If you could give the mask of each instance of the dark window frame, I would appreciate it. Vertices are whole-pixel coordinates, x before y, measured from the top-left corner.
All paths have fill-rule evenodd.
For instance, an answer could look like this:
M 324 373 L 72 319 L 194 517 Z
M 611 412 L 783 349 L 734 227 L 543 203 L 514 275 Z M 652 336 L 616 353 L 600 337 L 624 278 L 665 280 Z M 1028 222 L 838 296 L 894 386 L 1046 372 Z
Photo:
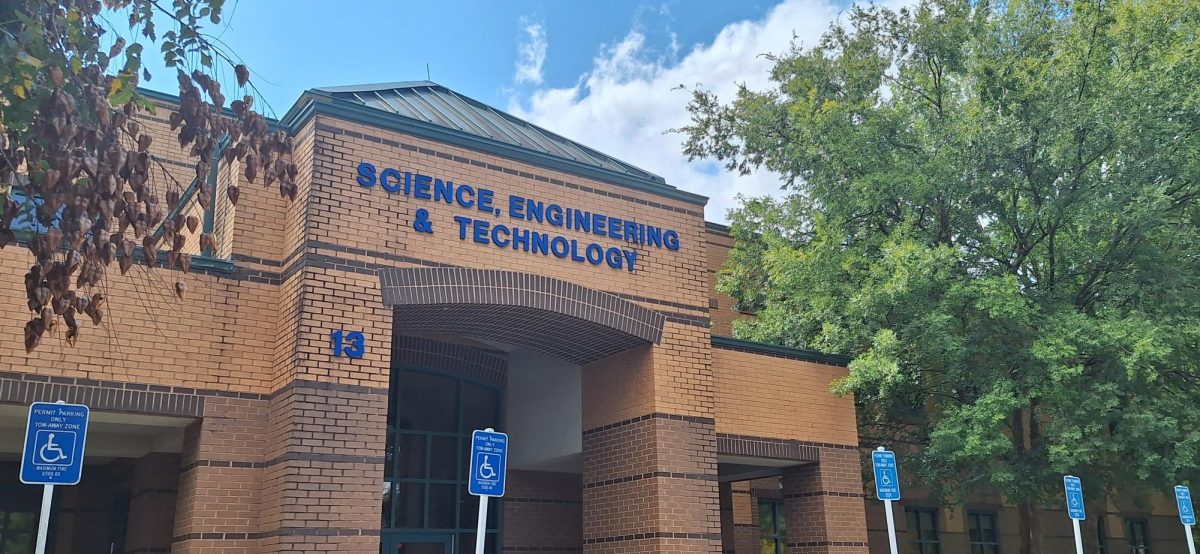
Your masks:
M 906 551 L 912 552 L 916 554 L 940 554 L 940 531 L 939 524 L 940 510 L 934 507 L 909 506 L 904 509 L 907 527 L 905 543 L 907 546 Z M 921 528 L 921 515 L 928 515 L 932 524 L 932 529 L 928 530 Z M 932 537 L 925 536 L 926 531 L 932 531 Z M 915 516 L 915 525 L 912 525 L 912 516 Z
M 761 516 L 759 520 L 760 554 L 766 554 L 762 548 L 770 542 L 774 548 L 774 554 L 785 554 L 787 550 L 786 518 L 783 501 L 779 499 L 767 498 L 760 498 L 757 502 L 758 514 L 762 513 L 764 507 L 769 506 L 772 514 L 773 525 L 771 529 L 764 528 Z M 779 525 L 782 520 L 783 525 Z
M 1129 545 L 1129 552 L 1132 554 L 1153 554 L 1152 539 L 1150 532 L 1150 522 L 1148 517 L 1126 517 L 1124 521 L 1125 525 L 1127 541 Z M 1141 545 L 1135 543 L 1137 527 L 1140 527 Z
M 998 511 L 993 510 L 970 510 L 966 513 L 969 549 L 971 554 L 997 554 L 1001 552 Z M 984 518 L 990 518 L 992 529 L 995 536 L 993 541 L 986 541 L 982 535 L 983 529 L 982 523 Z
M 1110 554 L 1111 550 L 1110 549 L 1107 525 L 1106 516 L 1102 514 L 1097 519 L 1097 541 L 1099 552 L 1099 554 Z

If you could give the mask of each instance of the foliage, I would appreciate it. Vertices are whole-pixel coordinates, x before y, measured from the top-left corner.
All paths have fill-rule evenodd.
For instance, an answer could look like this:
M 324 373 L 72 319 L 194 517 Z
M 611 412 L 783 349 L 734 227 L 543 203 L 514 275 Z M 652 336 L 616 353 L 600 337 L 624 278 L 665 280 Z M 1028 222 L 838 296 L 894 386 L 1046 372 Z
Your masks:
M 284 132 L 270 129 L 265 119 L 253 110 L 254 97 L 248 93 L 249 72 L 202 33 L 203 23 L 219 24 L 225 0 L 176 0 L 168 7 L 156 0 L 10 0 L 0 4 L 0 249 L 16 240 L 13 226 L 33 227 L 35 234 L 27 243 L 37 262 L 23 278 L 31 317 L 25 328 L 25 346 L 30 352 L 61 319 L 66 325 L 65 340 L 73 345 L 80 331 L 75 317 L 85 314 L 97 325 L 102 321 L 104 296 L 97 289 L 114 260 L 123 275 L 133 264 L 139 245 L 148 267 L 155 267 L 158 249 L 168 250 L 168 266 L 189 270 L 191 256 L 181 251 L 198 224 L 195 217 L 174 217 L 184 192 L 151 151 L 152 136 L 139 124 L 137 115 L 155 109 L 137 90 L 140 81 L 152 78 L 142 62 L 146 46 L 159 46 L 167 66 L 177 68 L 180 107 L 168 117 L 180 144 L 195 160 L 195 176 L 201 187 L 194 200 L 206 209 L 214 197 L 206 178 L 217 154 L 241 161 L 249 182 L 261 174 L 267 186 L 278 181 L 281 195 L 295 197 L 295 166 L 289 162 L 293 142 Z M 228 103 L 217 75 L 226 64 L 234 74 L 240 98 Z M 106 37 L 109 19 L 119 16 L 128 20 L 129 36 Z M 206 250 L 213 246 L 212 236 L 198 237 Z M 230 186 L 226 194 L 236 204 L 238 187 Z M 165 20 L 170 29 L 158 36 L 158 25 Z M 180 281 L 174 286 L 181 297 L 186 286 Z M 229 140 L 229 146 L 218 153 L 218 143 Z
M 856 395 L 863 441 L 901 446 L 925 485 L 950 499 L 996 493 L 1021 504 L 1025 552 L 1039 552 L 1040 533 L 1030 507 L 1056 501 L 1063 473 L 1081 474 L 1091 497 L 1120 492 L 1168 491 L 1175 482 L 1196 479 L 1200 446 L 1200 234 L 1200 4 L 1194 0 L 1139 0 L 970 2 L 926 0 L 910 10 L 857 7 L 816 44 L 773 57 L 772 90 L 741 90 L 729 104 L 702 90 L 694 91 L 685 153 L 723 160 L 733 172 L 767 168 L 785 178 L 784 199 L 750 199 L 730 215 L 737 242 L 719 286 L 759 316 L 735 329 L 746 338 L 854 355 L 849 374 L 835 389 Z

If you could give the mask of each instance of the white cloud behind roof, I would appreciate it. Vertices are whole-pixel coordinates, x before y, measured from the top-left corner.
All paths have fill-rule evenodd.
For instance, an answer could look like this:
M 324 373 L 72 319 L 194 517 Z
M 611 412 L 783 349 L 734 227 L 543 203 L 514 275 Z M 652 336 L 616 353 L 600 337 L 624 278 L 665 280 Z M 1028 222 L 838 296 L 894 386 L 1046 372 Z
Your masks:
M 666 178 L 670 185 L 710 197 L 705 216 L 709 221 L 726 222 L 728 209 L 735 207 L 737 195 L 779 194 L 780 177 L 763 170 L 744 177 L 731 173 L 712 161 L 689 162 L 681 152 L 682 134 L 664 132 L 688 124 L 688 92 L 677 87 L 700 87 L 716 92 L 725 102 L 733 98 L 738 84 L 744 83 L 752 89 L 767 89 L 771 62 L 761 54 L 786 52 L 793 40 L 804 46 L 813 46 L 842 9 L 834 3 L 820 0 L 784 0 L 760 20 L 729 23 L 708 43 L 695 45 L 690 51 L 681 51 L 678 56 L 657 55 L 647 47 L 645 33 L 634 28 L 621 41 L 606 46 L 595 56 L 591 69 L 569 87 L 537 87 L 512 95 L 507 110 L 515 115 Z
M 521 17 L 519 23 L 522 27 L 522 37 L 518 47 L 518 55 L 514 77 L 514 81 L 519 84 L 524 83 L 535 85 L 543 84 L 543 68 L 547 53 L 548 44 L 544 27 L 541 23 L 532 21 L 525 17 Z

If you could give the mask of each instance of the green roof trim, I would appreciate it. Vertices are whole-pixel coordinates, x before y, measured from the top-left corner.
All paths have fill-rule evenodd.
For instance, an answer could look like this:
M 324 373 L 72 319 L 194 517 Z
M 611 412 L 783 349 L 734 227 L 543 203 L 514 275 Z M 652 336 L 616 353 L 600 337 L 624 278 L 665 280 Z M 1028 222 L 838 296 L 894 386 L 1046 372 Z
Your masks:
M 705 225 L 706 231 L 727 236 L 731 236 L 731 229 L 729 226 L 709 221 L 705 221 Z
M 178 95 L 166 93 L 160 91 L 139 87 L 137 87 L 137 93 L 152 100 L 175 105 L 179 105 L 180 100 Z M 280 128 L 279 120 L 275 118 L 263 115 L 269 127 L 276 129 Z M 236 115 L 226 106 L 221 109 L 224 115 L 231 117 Z
M 776 345 L 721 336 L 713 335 L 711 339 L 713 347 L 746 351 L 795 359 L 845 367 L 853 360 L 849 357 L 822 353 L 810 350 L 780 346 Z
M 280 122 L 294 133 L 316 115 L 320 114 L 470 149 L 545 168 L 575 175 L 702 206 L 709 200 L 705 196 L 681 190 L 650 178 L 642 178 L 487 138 L 474 134 L 388 112 L 352 101 L 337 98 L 332 93 L 314 89 L 306 91 Z

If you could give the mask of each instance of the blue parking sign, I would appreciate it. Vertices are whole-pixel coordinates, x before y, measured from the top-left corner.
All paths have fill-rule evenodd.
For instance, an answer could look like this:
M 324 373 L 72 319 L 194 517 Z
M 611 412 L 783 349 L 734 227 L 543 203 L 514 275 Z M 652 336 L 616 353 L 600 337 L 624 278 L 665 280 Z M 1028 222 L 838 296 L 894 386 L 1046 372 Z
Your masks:
M 478 496 L 500 497 L 504 495 L 505 489 L 506 466 L 508 437 L 505 433 L 496 432 L 489 430 L 475 430 L 472 434 L 472 443 L 470 463 L 469 493 Z
M 74 404 L 38 402 L 30 406 L 21 464 L 20 481 L 26 484 L 55 485 L 76 485 L 81 478 L 88 423 L 90 413 L 87 406 Z
M 1196 523 L 1196 519 L 1189 488 L 1183 485 L 1177 485 L 1174 489 L 1180 519 L 1183 525 L 1188 526 L 1194 526 Z
M 879 500 L 889 501 L 895 501 L 901 498 L 897 464 L 894 452 L 886 450 L 874 450 L 872 455 L 876 492 Z
M 1086 519 L 1083 493 L 1080 479 L 1076 476 L 1066 475 L 1064 478 L 1064 485 L 1068 514 L 1071 520 L 1082 520 Z

